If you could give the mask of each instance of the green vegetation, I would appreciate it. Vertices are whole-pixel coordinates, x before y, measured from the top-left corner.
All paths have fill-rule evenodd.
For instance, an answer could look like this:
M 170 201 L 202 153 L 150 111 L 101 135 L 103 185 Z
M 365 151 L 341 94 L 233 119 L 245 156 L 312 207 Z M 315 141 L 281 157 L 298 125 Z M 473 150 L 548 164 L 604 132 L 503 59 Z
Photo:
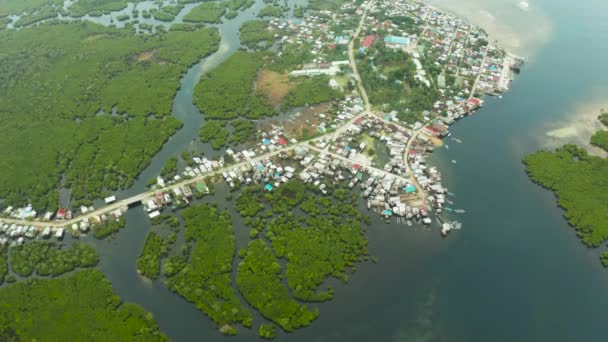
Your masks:
M 72 271 L 79 267 L 89 267 L 94 266 L 99 262 L 99 257 L 96 251 L 89 245 L 81 243 L 76 243 L 67 249 L 61 249 L 53 243 L 45 241 L 35 241 L 21 246 L 12 247 L 10 250 L 10 266 L 13 271 L 23 277 L 29 277 L 35 270 L 38 275 L 45 276 L 51 275 L 56 276 Z
M 368 92 L 370 102 L 376 106 L 382 106 L 385 111 L 397 110 L 399 119 L 409 122 L 413 122 L 420 119 L 423 111 L 431 109 L 433 104 L 439 97 L 438 92 L 431 83 L 430 88 L 415 79 L 416 67 L 411 57 L 404 52 L 387 49 L 381 43 L 377 43 L 363 55 L 359 54 L 357 66 L 364 84 Z
M 151 279 L 156 279 L 160 273 L 161 263 L 161 259 L 168 254 L 168 244 L 167 240 L 163 238 L 155 232 L 150 232 L 147 237 L 142 251 L 136 261 L 138 273 Z
M 81 270 L 68 277 L 53 279 L 33 279 L 8 286 L 0 289 L 0 341 L 80 341 L 84 339 L 91 341 L 169 341 L 164 334 L 160 333 L 152 315 L 138 305 L 127 303 L 123 304 L 101 272 L 97 270 Z
M 0 285 L 2 285 L 8 273 L 8 265 L 7 252 L 7 248 L 3 247 L 0 247 Z
M 171 277 L 179 273 L 186 265 L 190 251 L 189 247 L 189 245 L 182 246 L 181 252 L 172 254 L 167 258 L 163 264 L 162 269 L 163 274 L 167 277 Z
M 254 83 L 257 78 L 258 71 L 263 63 L 262 53 L 250 53 L 238 51 L 203 78 L 195 88 L 194 101 L 207 120 L 199 132 L 202 141 L 211 143 L 212 148 L 219 149 L 229 144 L 240 144 L 254 137 L 257 131 L 256 125 L 247 119 L 258 119 L 267 115 L 274 115 L 275 111 L 265 96 L 259 92 L 255 91 Z M 227 127 L 229 121 L 233 129 L 231 134 Z
M 283 10 L 281 7 L 275 6 L 267 6 L 260 10 L 259 14 L 258 12 L 258 17 L 282 17 L 283 15 Z
M 603 130 L 605 131 L 599 131 L 594 134 L 591 138 L 591 144 L 600 148 L 608 152 L 608 131 Z
M 182 5 L 177 5 L 173 6 L 166 6 L 161 8 L 162 11 L 169 13 L 175 16 L 177 16 L 184 8 L 184 6 Z
M 608 267 L 608 251 L 606 251 L 600 256 L 600 260 L 602 264 L 604 267 Z
M 173 177 L 177 175 L 177 157 L 173 156 L 169 158 L 163 167 L 161 171 L 161 176 L 166 179 L 173 179 Z
M 309 3 L 308 7 L 309 9 L 322 11 L 325 10 L 334 11 L 340 8 L 346 1 L 347 0 L 309 0 L 308 4 Z
M 259 46 L 266 47 L 272 44 L 274 37 L 275 33 L 269 30 L 269 22 L 265 20 L 252 20 L 244 22 L 239 30 L 240 34 L 240 40 L 241 44 L 250 48 L 253 49 Z
M 332 89 L 328 83 L 330 78 L 323 76 L 318 76 L 316 77 L 298 79 L 296 87 L 289 92 L 282 106 L 284 109 L 317 104 L 329 101 L 338 98 L 340 94 L 339 91 Z
M 280 263 L 270 248 L 260 238 L 250 242 L 244 260 L 239 263 L 237 278 L 237 285 L 244 298 L 265 317 L 277 324 L 287 331 L 291 331 L 310 324 L 319 315 L 318 310 L 312 311 L 291 298 L 288 290 L 281 280 L 282 272 Z
M 175 23 L 170 26 L 170 30 L 173 31 L 195 31 L 205 26 L 202 24 L 181 23 Z
M 152 219 L 152 224 L 157 225 L 165 224 L 168 226 L 172 228 L 177 229 L 179 228 L 180 222 L 178 218 L 172 215 L 166 214 L 162 214 Z
M 192 8 L 190 12 L 184 16 L 183 20 L 187 22 L 219 23 L 226 10 L 225 4 L 221 3 L 209 2 L 205 2 L 193 8 Z
M 213 149 L 219 149 L 223 147 L 227 144 L 230 134 L 226 128 L 226 122 L 219 120 L 208 120 L 201 128 L 199 134 L 202 142 L 210 142 Z
M 261 211 L 265 208 L 264 204 L 259 202 L 258 199 L 262 194 L 263 189 L 259 186 L 251 186 L 243 189 L 236 202 L 236 208 L 240 215 L 244 217 L 254 217 Z
M 305 13 L 305 9 L 302 7 L 297 7 L 299 8 L 295 8 L 293 13 L 294 17 L 299 18 L 303 18 Z
M 110 220 L 94 225 L 92 229 L 93 235 L 98 239 L 102 239 L 112 235 L 119 231 L 120 229 L 124 228 L 125 224 L 124 218 L 121 218 L 117 220 Z
M 311 43 L 295 44 L 285 45 L 281 56 L 274 56 L 272 63 L 269 65 L 269 69 L 278 72 L 288 72 L 300 67 L 303 64 L 312 60 L 315 56 L 311 53 L 312 49 Z
M 331 196 L 316 196 L 301 182 L 294 181 L 283 185 L 272 193 L 265 193 L 260 186 L 245 188 L 237 201 L 236 208 L 242 216 L 247 217 L 246 223 L 259 232 L 263 231 L 266 238 L 270 241 L 276 257 L 287 259 L 286 276 L 287 283 L 296 298 L 307 301 L 322 301 L 332 299 L 333 289 L 319 292 L 319 287 L 330 275 L 347 282 L 348 278 L 346 271 L 353 268 L 354 263 L 364 260 L 367 254 L 367 244 L 361 224 L 363 217 L 354 205 L 357 200 L 357 196 L 338 187 Z M 253 218 L 273 217 L 266 225 L 265 220 L 254 220 Z M 298 214 L 296 208 L 300 208 L 303 214 Z
M 161 10 L 151 10 L 151 13 L 154 18 L 161 21 L 170 22 L 174 20 L 175 19 L 175 15 L 170 12 L 165 11 L 164 9 L 159 9 Z
M 232 287 L 232 281 L 230 275 L 233 269 L 232 264 L 236 249 L 236 243 L 230 215 L 227 211 L 221 212 L 216 208 L 206 204 L 199 204 L 186 209 L 181 212 L 185 222 L 185 239 L 193 244 L 190 258 L 184 268 L 178 273 L 167 281 L 169 288 L 196 305 L 198 309 L 206 313 L 217 325 L 222 327 L 222 332 L 230 334 L 235 332 L 232 325 L 239 322 L 250 328 L 252 324 L 252 316 L 240 301 Z
M 0 31 L 0 63 L 3 67 L 0 72 L 0 132 L 0 149 L 5 157 L 0 160 L 0 196 L 12 205 L 22 205 L 31 202 L 36 209 L 56 209 L 59 185 L 65 173 L 65 186 L 71 188 L 75 200 L 90 200 L 104 196 L 105 192 L 128 187 L 142 169 L 148 165 L 152 157 L 181 124 L 170 115 L 173 97 L 179 85 L 179 77 L 194 63 L 217 49 L 220 36 L 216 29 L 204 29 L 190 32 L 176 31 L 153 36 L 135 36 L 129 31 L 83 22 L 79 23 L 50 23 L 23 30 Z M 120 115 L 96 114 L 101 110 L 109 114 L 114 107 Z M 15 153 L 14 146 L 20 146 L 20 152 Z
M 32 12 L 26 15 L 22 15 L 19 19 L 14 22 L 14 27 L 22 27 L 30 25 L 39 22 L 43 20 L 57 17 L 57 12 L 55 8 L 48 6 L 40 9 L 35 12 Z
M 208 120 L 201 128 L 199 135 L 202 142 L 210 142 L 212 148 L 219 149 L 230 144 L 241 144 L 254 138 L 257 131 L 256 125 L 252 121 L 241 118 L 230 121 L 230 125 L 234 128 L 232 134 L 227 130 L 226 125 L 227 122 L 222 120 Z
M 0 0 L 0 18 L 6 17 L 11 14 L 18 15 L 24 12 L 33 13 L 42 10 L 46 10 L 46 8 L 51 8 L 54 6 L 60 6 L 63 4 L 63 0 L 21 0 L 17 1 L 11 0 Z
M 598 119 L 607 127 L 608 127 L 608 112 L 603 112 L 599 115 Z
M 123 9 L 127 7 L 127 0 L 80 0 L 74 3 L 68 8 L 70 15 L 76 17 L 80 17 L 90 13 L 94 11 L 98 12 L 109 11 L 118 11 Z
M 291 298 L 310 302 L 330 300 L 333 296 L 333 289 L 324 290 L 319 287 L 331 276 L 348 281 L 347 271 L 354 271 L 354 264 L 367 259 L 367 242 L 361 223 L 364 219 L 356 207 L 358 197 L 337 185 L 335 189 L 330 189 L 331 196 L 318 196 L 314 187 L 309 188 L 301 182 L 294 181 L 282 185 L 269 194 L 259 185 L 244 188 L 236 201 L 236 209 L 245 219 L 245 224 L 250 227 L 251 240 L 247 249 L 239 251 L 240 261 L 237 276 L 237 285 L 245 300 L 265 317 L 288 332 L 307 325 L 318 316 L 318 310 L 312 311 Z M 260 336 L 273 338 L 273 327 L 260 327 Z M 285 271 L 279 259 L 286 260 Z M 265 240 L 270 241 L 270 246 L 266 245 Z
M 8 18 L 0 18 L 0 31 L 1 31 L 7 27 L 7 26 L 11 21 L 11 19 L 7 17 Z
M 276 336 L 276 326 L 272 324 L 261 324 L 259 328 L 259 335 L 261 338 L 268 339 L 274 339 Z
M 257 132 L 257 127 L 252 121 L 241 118 L 231 121 L 231 126 L 233 127 L 232 142 L 238 144 L 243 143 L 254 138 Z
M 574 145 L 567 145 L 553 152 L 545 151 L 539 151 L 525 157 L 526 170 L 531 179 L 540 185 L 555 192 L 559 205 L 566 210 L 564 215 L 568 222 L 576 228 L 577 234 L 588 247 L 597 247 L 608 239 L 608 172 L 608 160 L 598 157 L 588 155 L 585 150 Z
M 267 115 L 274 115 L 274 110 L 270 105 L 266 97 L 254 90 L 254 82 L 257 77 L 257 73 L 262 64 L 262 54 L 238 51 L 203 78 L 195 88 L 194 101 L 207 118 L 218 119 L 232 119 L 240 116 L 253 119 L 257 119 Z
M 553 191 L 558 199 L 558 205 L 565 210 L 564 216 L 575 229 L 582 242 L 589 247 L 597 247 L 608 240 L 608 159 L 590 155 L 583 149 L 574 145 L 566 145 L 552 152 L 543 150 L 527 155 L 523 160 L 526 167 L 526 172 L 532 180 L 543 187 Z M 608 151 L 608 131 L 600 131 L 592 136 L 591 143 Z M 599 257 L 604 267 L 608 267 L 608 250 Z M 598 117 L 601 122 L 608 126 L 608 114 L 603 113 Z

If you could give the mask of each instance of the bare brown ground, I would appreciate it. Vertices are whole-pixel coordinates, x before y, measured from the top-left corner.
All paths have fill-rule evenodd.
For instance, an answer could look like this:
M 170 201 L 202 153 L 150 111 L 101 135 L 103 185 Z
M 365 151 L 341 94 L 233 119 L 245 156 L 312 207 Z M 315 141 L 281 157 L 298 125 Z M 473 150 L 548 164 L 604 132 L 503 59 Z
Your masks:
M 283 100 L 287 95 L 289 91 L 295 87 L 295 83 L 289 81 L 289 75 L 285 73 L 283 74 L 268 70 L 261 70 L 255 83 L 255 89 L 265 94 L 269 99 L 273 106 L 277 106 L 281 104 Z
M 155 51 L 144 51 L 146 52 L 142 52 L 135 55 L 135 58 L 137 62 L 150 61 L 155 58 Z
M 266 122 L 262 128 L 264 129 L 268 129 L 273 126 L 279 126 L 283 127 L 288 136 L 301 140 L 307 132 L 309 136 L 316 133 L 318 125 L 324 120 L 319 118 L 317 114 L 326 113 L 330 105 L 329 103 L 325 103 L 302 109 L 299 115 L 295 115 L 287 119 L 279 119 Z

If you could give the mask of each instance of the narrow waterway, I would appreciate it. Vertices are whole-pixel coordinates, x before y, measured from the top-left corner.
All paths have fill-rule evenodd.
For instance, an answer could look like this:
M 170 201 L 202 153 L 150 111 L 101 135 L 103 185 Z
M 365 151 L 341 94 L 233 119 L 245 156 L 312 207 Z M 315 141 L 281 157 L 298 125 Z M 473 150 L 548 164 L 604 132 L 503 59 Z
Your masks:
M 450 148 L 437 150 L 432 161 L 441 166 L 446 184 L 455 195 L 455 208 L 465 208 L 467 213 L 456 216 L 465 226 L 444 240 L 438 231 L 385 223 L 375 216 L 368 230 L 371 253 L 378 257 L 378 263 L 360 264 L 347 285 L 336 284 L 335 300 L 319 305 L 321 316 L 309 327 L 291 334 L 280 334 L 278 341 L 326 342 L 335 341 L 450 341 L 506 341 L 604 341 L 605 319 L 608 315 L 608 273 L 597 260 L 598 251 L 585 249 L 565 222 L 552 194 L 532 184 L 524 173 L 521 160 L 524 155 L 546 145 L 548 131 L 563 122 L 575 121 L 580 108 L 601 102 L 605 99 L 608 52 L 605 41 L 608 36 L 608 2 L 600 0 L 537 0 L 525 11 L 512 0 L 451 0 L 444 4 L 451 9 L 468 8 L 471 15 L 489 13 L 496 26 L 509 33 L 523 56 L 533 56 L 504 98 L 488 98 L 483 109 L 453 126 L 452 135 L 463 140 L 462 144 L 446 141 Z M 163 331 L 176 341 L 225 341 L 208 318 L 180 297 L 170 292 L 159 282 L 148 282 L 136 274 L 135 262 L 151 224 L 141 208 L 134 208 L 127 213 L 127 226 L 113 240 L 97 242 L 101 255 L 100 267 L 122 299 L 140 304 L 153 313 Z M 219 62 L 238 47 L 238 22 L 252 15 L 251 10 L 220 26 L 223 38 L 221 50 L 193 67 L 184 78 L 174 105 L 174 113 L 185 125 L 164 147 L 125 195 L 141 191 L 148 179 L 156 175 L 167 159 L 187 148 L 197 148 L 195 142 L 202 118 L 192 103 L 192 89 L 201 73 Z M 535 31 L 536 14 L 551 28 L 549 34 Z M 241 331 L 234 341 L 252 341 L 256 331 Z M 207 199 L 226 206 L 221 187 L 214 197 Z M 524 33 L 536 37 L 532 43 L 520 36 L 521 26 L 530 28 Z M 238 221 L 235 227 L 240 242 L 247 232 Z M 264 6 L 261 0 L 255 6 Z

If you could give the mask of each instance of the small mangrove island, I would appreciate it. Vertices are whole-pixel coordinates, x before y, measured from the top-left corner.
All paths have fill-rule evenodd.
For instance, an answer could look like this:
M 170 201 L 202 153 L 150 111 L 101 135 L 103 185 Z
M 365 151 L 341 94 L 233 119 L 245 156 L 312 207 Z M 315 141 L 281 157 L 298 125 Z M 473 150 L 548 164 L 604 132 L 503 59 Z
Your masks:
M 526 172 L 534 182 L 554 192 L 558 201 L 558 205 L 565 210 L 564 216 L 576 230 L 577 235 L 587 247 L 596 248 L 608 240 L 608 159 L 591 155 L 583 148 L 570 144 L 552 151 L 541 150 L 525 157 Z M 607 131 L 599 131 L 592 137 L 592 143 L 608 151 L 608 145 L 601 145 Z M 601 263 L 608 268 L 608 249 L 601 257 Z M 608 126 L 608 119 L 606 114 L 602 114 L 599 118 L 604 124 Z

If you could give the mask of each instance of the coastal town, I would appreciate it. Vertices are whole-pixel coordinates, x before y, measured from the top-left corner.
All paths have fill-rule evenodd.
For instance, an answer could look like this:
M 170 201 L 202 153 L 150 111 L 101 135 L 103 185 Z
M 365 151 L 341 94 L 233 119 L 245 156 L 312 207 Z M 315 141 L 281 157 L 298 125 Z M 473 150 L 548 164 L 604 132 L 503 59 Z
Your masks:
M 314 186 L 323 195 L 335 184 L 343 182 L 351 189 L 358 189 L 368 208 L 387 220 L 396 220 L 410 226 L 417 224 L 431 226 L 436 222 L 444 236 L 461 226 L 453 215 L 465 213 L 464 209 L 454 207 L 447 186 L 443 184 L 440 170 L 426 162 L 427 156 L 442 145 L 442 140 L 449 136 L 449 126 L 483 106 L 483 96 L 498 96 L 508 90 L 513 74 L 518 72 L 522 59 L 506 52 L 493 42 L 484 31 L 455 16 L 419 2 L 378 0 L 364 2 L 360 7 L 347 1 L 338 12 L 322 11 L 297 19 L 271 19 L 269 30 L 281 33 L 276 38 L 279 54 L 295 45 L 306 46 L 315 57 L 288 75 L 293 78 L 324 76 L 329 77 L 329 86 L 344 94 L 330 108 L 294 119 L 295 124 L 308 126 L 316 133 L 312 139 L 303 139 L 279 122 L 259 129 L 257 141 L 245 147 L 230 147 L 218 159 L 195 154 L 180 173 L 170 178 L 157 177 L 155 185 L 141 194 L 128 198 L 106 197 L 102 206 L 81 206 L 77 208 L 60 208 L 56 211 L 39 213 L 31 206 L 15 208 L 8 203 L 0 210 L 0 245 L 21 245 L 28 239 L 61 239 L 68 232 L 75 236 L 86 234 L 96 225 L 121 219 L 129 208 L 141 205 L 152 220 L 164 211 L 185 206 L 210 192 L 214 182 L 225 182 L 232 190 L 244 185 L 258 184 L 269 192 L 295 179 Z M 371 103 L 365 79 L 359 71 L 370 61 L 378 79 L 386 81 L 390 78 L 375 63 L 380 49 L 405 55 L 413 66 L 411 75 L 400 75 L 418 89 L 435 89 L 437 96 L 429 108 L 413 116 L 411 111 L 388 108 Z M 400 84 L 405 82 L 396 78 L 393 83 Z

